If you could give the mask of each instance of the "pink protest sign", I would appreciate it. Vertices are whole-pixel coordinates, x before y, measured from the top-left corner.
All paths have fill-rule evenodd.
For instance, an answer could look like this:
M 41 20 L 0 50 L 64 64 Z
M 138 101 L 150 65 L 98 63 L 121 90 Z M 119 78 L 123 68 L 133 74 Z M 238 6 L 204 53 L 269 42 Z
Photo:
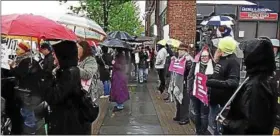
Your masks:
M 196 90 L 194 90 L 195 92 L 193 93 L 196 98 L 197 98 L 205 104 L 208 105 L 208 90 L 206 84 L 207 80 L 207 76 L 201 73 L 197 73 L 196 75 L 196 79 L 195 84 L 196 88 L 193 88 Z
M 81 80 L 81 82 L 82 86 L 85 91 L 89 92 L 89 90 L 92 80 L 92 78 L 88 80 Z
M 169 71 L 174 72 L 181 75 L 184 75 L 185 68 L 186 58 L 178 59 L 180 60 L 172 58 L 171 61 L 170 65 L 169 66 Z

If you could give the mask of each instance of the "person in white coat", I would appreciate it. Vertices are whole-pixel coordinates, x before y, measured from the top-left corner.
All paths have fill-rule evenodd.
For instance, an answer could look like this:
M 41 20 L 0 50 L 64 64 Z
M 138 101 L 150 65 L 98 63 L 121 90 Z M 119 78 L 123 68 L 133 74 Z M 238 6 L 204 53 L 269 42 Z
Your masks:
M 157 70 L 160 81 L 160 87 L 159 85 L 158 90 L 161 92 L 159 93 L 163 93 L 165 89 L 165 68 L 166 58 L 168 55 L 166 48 L 162 45 L 158 44 L 157 47 L 157 53 L 155 65 L 155 69 Z

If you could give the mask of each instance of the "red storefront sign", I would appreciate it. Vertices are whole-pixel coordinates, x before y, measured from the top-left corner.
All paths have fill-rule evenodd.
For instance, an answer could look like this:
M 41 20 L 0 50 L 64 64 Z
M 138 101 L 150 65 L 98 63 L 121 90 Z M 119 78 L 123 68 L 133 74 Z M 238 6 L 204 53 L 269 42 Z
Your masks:
M 240 20 L 257 20 L 272 21 L 277 21 L 278 19 L 278 14 L 276 13 L 270 13 L 254 12 L 240 12 Z
M 266 8 L 259 6 L 241 6 L 239 14 L 239 19 L 242 20 L 250 20 L 267 21 L 277 21 L 278 19 L 278 13 L 275 12 L 267 8 Z

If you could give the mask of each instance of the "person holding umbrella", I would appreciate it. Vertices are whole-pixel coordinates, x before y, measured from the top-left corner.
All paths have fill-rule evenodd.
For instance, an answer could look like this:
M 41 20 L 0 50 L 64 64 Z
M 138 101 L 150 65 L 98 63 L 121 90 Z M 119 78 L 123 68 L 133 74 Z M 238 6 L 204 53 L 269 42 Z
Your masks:
M 43 101 L 40 83 L 40 79 L 42 78 L 43 72 L 39 64 L 32 56 L 31 51 L 31 47 L 28 43 L 24 42 L 20 42 L 16 50 L 17 57 L 15 61 L 10 62 L 9 64 L 11 68 L 11 74 L 14 75 L 18 84 L 15 88 L 16 94 L 18 100 L 18 105 L 20 105 L 20 114 L 24 122 L 17 122 L 21 124 L 21 134 L 27 135 L 38 134 L 44 134 L 44 126 L 43 128 L 44 120 L 42 114 L 45 110 L 43 105 Z
M 117 53 L 115 57 L 115 61 L 114 59 L 113 61 L 112 80 L 110 97 L 110 101 L 112 102 L 116 102 L 117 105 L 115 106 L 113 110 L 114 112 L 119 111 L 124 109 L 124 102 L 126 102 L 129 98 L 128 83 L 125 71 L 125 66 L 126 62 L 124 54 L 124 49 L 122 48 L 116 48 Z
M 111 54 L 108 53 L 108 47 L 104 46 L 101 47 L 102 51 L 102 56 L 99 56 L 96 58 L 98 65 L 100 77 L 100 79 L 103 83 L 104 89 L 104 96 L 109 96 L 110 92 L 110 83 L 111 85 L 110 81 L 111 77 L 110 79 L 110 71 L 112 66 L 112 62 L 113 58 Z
M 43 66 L 43 70 L 47 73 L 49 74 L 47 75 L 52 75 L 52 70 L 55 68 L 54 63 L 54 59 L 52 55 L 52 50 L 51 45 L 45 42 L 41 44 L 40 51 L 44 56 L 43 63 L 42 61 Z

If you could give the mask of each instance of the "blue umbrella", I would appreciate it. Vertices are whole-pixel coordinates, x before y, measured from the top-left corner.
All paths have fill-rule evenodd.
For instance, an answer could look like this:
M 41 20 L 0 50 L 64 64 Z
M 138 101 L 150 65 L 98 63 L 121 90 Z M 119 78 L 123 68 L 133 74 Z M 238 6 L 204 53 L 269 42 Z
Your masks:
M 211 16 L 209 20 L 205 20 L 201 22 L 201 25 L 216 26 L 221 26 L 226 25 L 226 26 L 235 24 L 233 23 L 234 19 L 228 16 Z

